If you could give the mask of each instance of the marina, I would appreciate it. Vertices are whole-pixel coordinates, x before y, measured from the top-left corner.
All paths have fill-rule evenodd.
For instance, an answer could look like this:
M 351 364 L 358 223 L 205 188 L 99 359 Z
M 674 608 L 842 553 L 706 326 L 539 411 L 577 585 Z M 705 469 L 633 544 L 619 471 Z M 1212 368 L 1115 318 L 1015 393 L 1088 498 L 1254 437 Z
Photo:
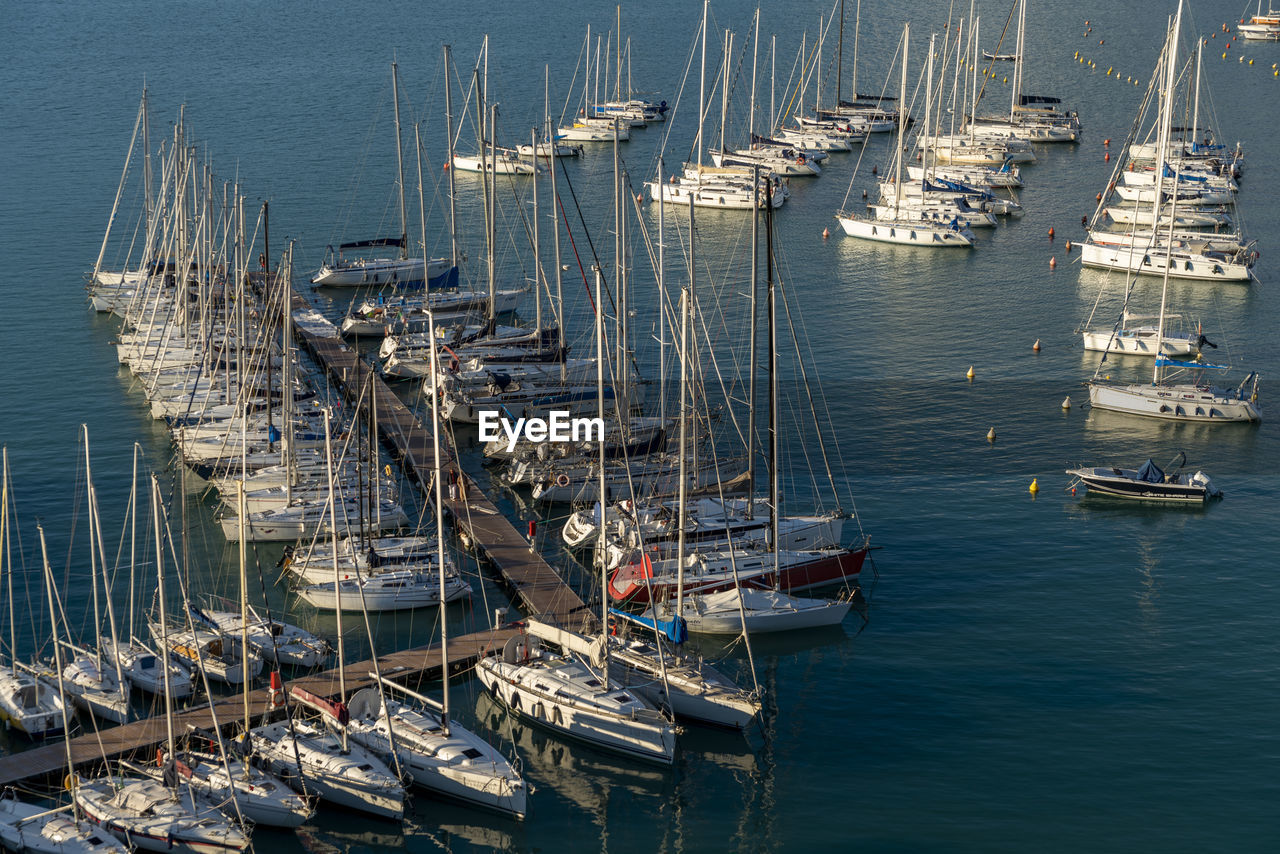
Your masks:
M 848 847 L 971 850 L 1269 850 L 1274 839 L 1272 578 L 1264 556 L 1276 550 L 1272 350 L 1277 116 L 1255 106 L 1280 94 L 1277 45 L 1198 0 L 1152 11 L 1133 0 L 1064 11 L 1016 0 L 900 10 L 872 0 L 828 0 L 788 12 L 727 1 L 539 13 L 527 21 L 476 21 L 457 8 L 389 32 L 355 21 L 331 66 L 305 58 L 322 25 L 296 10 L 273 21 L 277 44 L 251 68 L 219 54 L 225 23 L 261 32 L 266 10 L 233 5 L 225 22 L 154 20 L 142 10 L 21 9 L 15 62 L 3 73 L 18 108 L 2 139 L 11 163 L 0 309 L 12 319 L 0 381 L 4 500 L 0 539 L 0 839 L 78 835 L 77 850 L 289 851 L 808 850 Z M 56 46 L 72 28 L 150 36 L 127 60 Z M 158 49 L 187 29 L 206 80 Z M 48 53 L 58 70 L 43 90 L 35 56 Z

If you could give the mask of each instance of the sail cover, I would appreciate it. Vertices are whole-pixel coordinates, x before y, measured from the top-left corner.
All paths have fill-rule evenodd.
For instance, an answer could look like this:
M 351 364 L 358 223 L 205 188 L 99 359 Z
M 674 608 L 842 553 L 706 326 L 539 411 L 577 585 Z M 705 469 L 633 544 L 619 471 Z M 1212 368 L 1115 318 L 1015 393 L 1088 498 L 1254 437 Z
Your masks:
M 1149 458 L 1137 472 L 1137 479 L 1144 482 L 1151 483 L 1164 483 L 1164 472 Z

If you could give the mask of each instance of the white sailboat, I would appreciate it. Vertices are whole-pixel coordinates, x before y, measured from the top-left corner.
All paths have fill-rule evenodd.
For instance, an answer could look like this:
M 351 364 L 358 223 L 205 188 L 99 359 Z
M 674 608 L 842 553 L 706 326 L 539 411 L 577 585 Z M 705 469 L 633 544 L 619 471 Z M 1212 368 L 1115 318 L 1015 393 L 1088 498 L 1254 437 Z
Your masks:
M 532 619 L 526 621 L 525 632 L 508 640 L 500 656 L 481 658 L 475 667 L 483 685 L 517 715 L 569 736 L 585 740 L 597 746 L 636 758 L 670 764 L 674 757 L 676 730 L 671 721 L 650 703 L 618 684 L 611 675 L 609 648 L 604 631 L 607 624 L 607 597 L 603 597 L 598 637 L 594 639 Z M 598 266 L 595 272 L 595 327 L 599 418 L 604 421 L 604 339 L 602 275 Z M 603 481 L 604 443 L 599 443 L 599 479 Z M 547 650 L 545 643 L 557 645 L 559 652 Z M 598 487 L 601 494 L 606 490 L 602 481 Z
M 341 244 L 337 252 L 328 246 L 320 268 L 311 280 L 313 284 L 326 287 L 421 287 L 448 274 L 453 265 L 450 259 L 439 258 L 433 259 L 410 257 L 408 252 L 403 157 L 400 129 L 398 66 L 393 61 L 392 68 L 397 156 L 399 167 L 399 205 L 401 232 L 399 238 L 381 238 Z M 399 250 L 395 258 L 370 256 L 369 250 L 392 248 Z
M 214 805 L 197 798 L 190 789 L 183 789 L 176 773 L 163 783 L 142 775 L 122 761 L 119 774 L 88 780 L 73 779 L 72 785 L 75 802 L 89 820 L 136 848 L 164 852 L 176 851 L 182 854 L 223 854 L 246 851 L 251 843 L 245 832 L 225 819 Z M 162 527 L 158 480 L 153 474 L 151 493 L 155 535 L 157 575 L 157 599 L 161 625 L 166 624 L 164 584 Z M 167 756 L 174 756 L 173 698 L 162 678 L 161 692 L 164 696 Z M 163 644 L 161 674 L 168 674 L 168 654 Z
M 892 205 L 873 208 L 873 216 L 859 215 L 842 211 L 835 215 L 846 235 L 873 241 L 933 248 L 972 248 L 974 240 L 972 232 L 966 227 L 961 227 L 957 218 L 934 218 L 904 215 L 902 193 L 894 194 Z M 910 23 L 904 25 L 901 56 L 902 68 L 900 91 L 900 104 L 906 104 L 907 66 Z M 894 154 L 894 184 L 901 186 L 903 171 L 903 152 L 900 144 Z M 899 109 L 899 140 L 906 139 L 905 109 Z
M 70 805 L 51 809 L 28 804 L 18 800 L 14 791 L 7 788 L 0 796 L 0 845 L 20 854 L 125 854 L 127 847 L 117 843 L 116 839 L 83 819 L 74 798 Z M 55 641 L 58 635 L 56 596 L 44 541 L 43 529 L 38 527 L 41 544 L 44 581 Z M 59 686 L 63 732 L 69 729 L 67 716 L 68 700 L 56 675 L 62 668 L 61 649 L 55 645 L 54 656 L 55 681 Z M 63 743 L 68 772 L 74 775 L 70 741 L 64 738 Z
M 3 470 L 0 476 L 0 569 L 4 571 L 9 629 L 8 646 L 8 662 L 0 661 L 0 720 L 6 727 L 15 729 L 34 739 L 41 739 L 63 733 L 64 711 L 58 692 L 52 687 L 37 679 L 31 668 L 17 661 L 16 618 L 11 556 L 13 535 L 9 526 L 10 510 L 10 483 L 7 452 L 6 446 L 1 452 L 3 456 Z
M 1088 382 L 1090 402 L 1096 408 L 1171 420 L 1205 423 L 1244 423 L 1261 421 L 1261 416 L 1257 404 L 1257 373 L 1252 373 L 1234 390 L 1216 387 L 1198 378 L 1207 370 L 1226 368 L 1197 361 L 1179 361 L 1162 350 L 1157 353 L 1151 382 L 1147 384 L 1126 383 L 1099 377 L 1106 362 L 1105 354 L 1093 379 Z M 1181 2 L 1168 37 L 1163 60 L 1166 79 L 1160 119 L 1159 138 L 1162 151 L 1167 147 L 1173 111 L 1172 100 L 1177 77 L 1176 53 L 1182 18 Z M 1166 258 L 1156 339 L 1163 341 L 1173 241 L 1166 242 Z M 1171 382 L 1165 373 L 1169 367 L 1198 375 L 1190 382 Z

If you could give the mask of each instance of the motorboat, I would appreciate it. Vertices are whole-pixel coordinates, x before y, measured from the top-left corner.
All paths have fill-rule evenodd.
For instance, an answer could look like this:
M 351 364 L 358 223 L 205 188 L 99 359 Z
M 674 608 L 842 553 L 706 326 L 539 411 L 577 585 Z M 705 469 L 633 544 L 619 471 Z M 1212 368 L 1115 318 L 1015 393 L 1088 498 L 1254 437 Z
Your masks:
M 1071 486 L 1081 482 L 1091 493 L 1113 497 L 1157 501 L 1204 503 L 1211 498 L 1220 498 L 1223 494 L 1202 470 L 1189 474 L 1181 472 L 1186 462 L 1185 452 L 1180 452 L 1169 465 L 1167 473 L 1149 459 L 1137 469 L 1124 469 L 1116 467 L 1082 467 L 1065 471 L 1077 479 Z

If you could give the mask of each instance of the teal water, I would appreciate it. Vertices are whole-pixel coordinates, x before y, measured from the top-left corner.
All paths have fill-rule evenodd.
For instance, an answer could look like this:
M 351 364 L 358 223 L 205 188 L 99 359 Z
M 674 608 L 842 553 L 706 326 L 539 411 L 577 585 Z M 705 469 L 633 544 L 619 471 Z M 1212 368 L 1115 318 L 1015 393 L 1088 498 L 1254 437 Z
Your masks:
M 1277 846 L 1276 607 L 1277 444 L 1268 390 L 1275 375 L 1277 178 L 1267 167 L 1277 153 L 1280 46 L 1233 44 L 1224 61 L 1219 3 L 1193 3 L 1195 25 L 1209 40 L 1204 71 L 1222 141 L 1244 140 L 1250 158 L 1240 197 L 1246 229 L 1260 240 L 1259 285 L 1173 285 L 1169 297 L 1223 345 L 1217 356 L 1263 374 L 1261 427 L 1211 429 L 1149 422 L 1080 408 L 1093 364 L 1074 334 L 1104 279 L 1071 263 L 1063 248 L 1109 176 L 1102 140 L 1123 140 L 1155 60 L 1170 4 L 1123 1 L 1029 10 L 1027 89 L 1065 96 L 1080 111 L 1087 135 L 1079 146 L 1042 147 L 1020 195 L 1027 216 L 998 229 L 968 255 L 927 255 L 844 240 L 830 215 L 844 202 L 857 155 L 833 155 L 818 181 L 797 181 L 777 220 L 781 272 L 834 455 L 843 506 L 852 498 L 877 550 L 861 608 L 840 631 L 752 644 L 770 716 L 750 739 L 690 728 L 671 771 L 632 764 L 506 721 L 468 682 L 460 689 L 463 719 L 495 721 L 537 790 L 523 825 L 417 796 L 403 828 L 328 812 L 298 837 L 259 832 L 256 845 L 313 850 L 694 850 L 1272 850 Z M 151 421 L 108 344 L 117 328 L 84 305 L 81 278 L 96 257 L 144 80 L 151 89 L 156 142 L 182 105 L 222 177 L 240 176 L 252 198 L 271 200 L 274 247 L 295 238 L 300 268 L 315 268 L 325 245 L 395 228 L 389 59 L 398 57 L 409 117 L 424 121 L 432 253 L 442 252 L 443 94 L 439 43 L 450 40 L 464 81 L 483 33 L 491 33 L 490 88 L 508 142 L 522 141 L 542 111 L 543 63 L 551 63 L 553 113 L 564 103 L 586 22 L 601 32 L 613 26 L 613 5 L 447 7 L 279 4 L 64 4 L 9 8 L 0 145 L 0 218 L 0 438 L 9 448 L 25 561 L 17 558 L 20 649 L 41 638 L 34 522 L 42 519 L 71 609 L 87 609 L 77 424 L 88 423 L 110 552 L 123 522 L 134 441 L 175 492 L 166 433 Z M 1070 464 L 1164 462 L 1180 447 L 1228 493 L 1223 502 L 1195 511 L 1085 503 L 1064 491 Z M 698 283 L 714 353 L 729 382 L 744 354 L 745 218 L 697 213 Z M 698 21 L 695 6 L 661 0 L 623 11 L 636 84 L 674 103 Z M 787 489 L 796 507 L 812 501 L 813 428 L 792 355 L 783 356 Z M 694 134 L 696 63 L 674 122 L 635 132 L 622 153 L 634 187 L 654 173 L 658 145 L 669 131 L 668 169 L 687 157 Z M 606 147 L 567 167 L 600 257 L 612 262 L 611 159 Z M 879 88 L 901 26 L 901 6 L 867 0 L 858 89 Z M 228 592 L 231 553 L 206 522 L 212 503 L 190 499 L 192 573 L 205 589 Z M 762 33 L 777 33 L 779 90 L 789 75 L 802 28 L 815 29 L 823 2 L 763 9 Z M 467 275 L 483 276 L 475 181 L 459 176 Z M 426 641 L 434 628 L 427 615 L 379 620 L 378 644 Z M 914 63 L 948 11 L 940 2 L 911 9 Z M 502 595 L 488 582 L 484 598 L 451 613 L 455 631 L 480 628 Z M 503 237 L 499 275 L 514 282 L 530 272 L 527 240 Z M 636 326 L 643 342 L 653 330 L 652 282 L 640 246 Z M 579 348 L 590 347 L 582 281 L 570 278 L 567 318 Z M 749 29 L 750 3 L 714 3 L 712 34 Z M 849 201 L 885 166 L 888 141 L 870 143 Z M 991 47 L 1008 7 L 982 3 L 984 47 Z M 269 548 L 258 555 L 274 607 L 286 606 Z M 499 233 L 518 234 L 517 204 L 504 188 Z M 748 679 L 741 647 L 725 651 L 727 667 Z M 673 283 L 684 239 L 668 236 Z M 654 376 L 654 347 L 641 343 L 641 361 Z

